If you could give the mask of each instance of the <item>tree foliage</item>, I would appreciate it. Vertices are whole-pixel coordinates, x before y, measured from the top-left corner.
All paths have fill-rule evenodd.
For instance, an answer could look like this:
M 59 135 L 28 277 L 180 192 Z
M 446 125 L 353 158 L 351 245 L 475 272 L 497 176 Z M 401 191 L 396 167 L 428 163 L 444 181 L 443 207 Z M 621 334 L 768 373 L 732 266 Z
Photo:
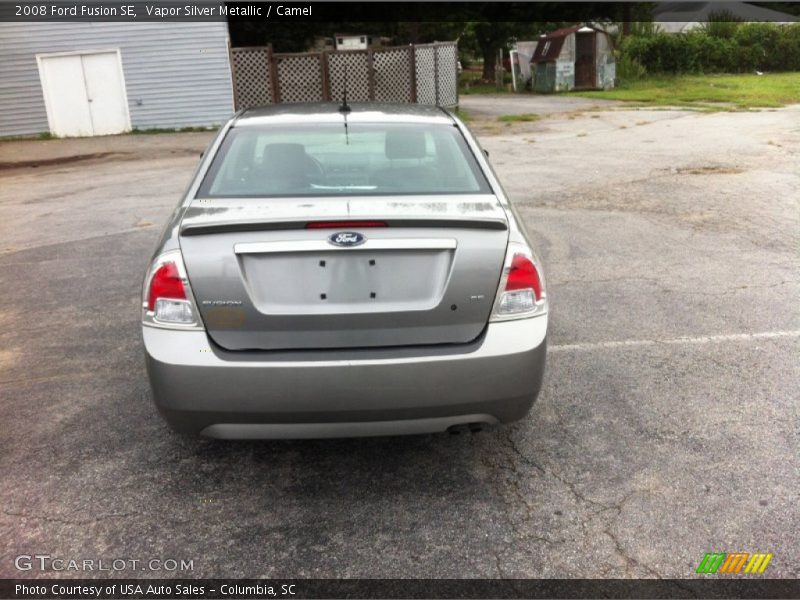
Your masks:
M 620 42 L 621 59 L 641 65 L 649 73 L 728 73 L 760 71 L 783 71 L 800 70 L 800 24 L 781 26 L 770 23 L 740 23 L 726 22 L 731 29 L 706 28 L 678 34 L 657 33 L 649 36 L 626 36 Z
M 483 58 L 484 62 L 483 78 L 493 82 L 495 59 L 500 48 L 506 48 L 517 39 L 533 39 L 540 34 L 564 25 L 590 21 L 619 20 L 649 8 L 649 3 L 529 2 L 455 2 L 451 3 L 429 3 L 421 9 L 421 21 L 390 20 L 392 16 L 407 15 L 403 5 L 387 4 L 385 21 L 353 22 L 316 22 L 260 20 L 229 21 L 232 46 L 262 45 L 272 44 L 276 52 L 298 52 L 308 50 L 317 36 L 331 37 L 336 33 L 364 34 L 391 38 L 393 44 L 422 43 L 457 40 L 461 49 Z
M 393 44 L 402 45 L 412 43 L 429 43 L 435 41 L 450 41 L 459 37 L 465 28 L 465 23 L 456 21 L 442 22 L 379 22 L 375 21 L 361 22 L 342 21 L 338 22 L 283 22 L 263 20 L 256 21 L 245 20 L 229 22 L 232 46 L 255 46 L 271 44 L 276 52 L 301 52 L 309 50 L 312 46 L 316 37 L 332 37 L 338 33 L 362 34 L 378 37 L 389 37 Z

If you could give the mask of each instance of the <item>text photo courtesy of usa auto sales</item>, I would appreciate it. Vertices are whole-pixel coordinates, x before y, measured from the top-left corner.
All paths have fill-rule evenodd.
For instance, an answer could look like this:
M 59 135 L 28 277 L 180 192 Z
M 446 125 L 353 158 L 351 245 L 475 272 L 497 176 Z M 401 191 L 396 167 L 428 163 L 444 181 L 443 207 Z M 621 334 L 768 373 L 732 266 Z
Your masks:
M 0 4 L 0 599 L 287 598 L 651 598 L 800 598 L 798 405 L 800 380 L 800 2 L 282 2 L 38 0 Z

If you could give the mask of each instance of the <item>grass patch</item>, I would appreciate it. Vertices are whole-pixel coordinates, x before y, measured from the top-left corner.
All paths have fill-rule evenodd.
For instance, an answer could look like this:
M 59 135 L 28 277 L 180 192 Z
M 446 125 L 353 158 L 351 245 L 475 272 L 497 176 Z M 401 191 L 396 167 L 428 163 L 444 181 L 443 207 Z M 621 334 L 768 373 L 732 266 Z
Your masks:
M 767 74 L 761 76 L 754 74 L 719 75 L 692 75 L 651 77 L 638 81 L 624 83 L 612 90 L 570 92 L 571 95 L 599 99 L 618 100 L 639 103 L 646 106 L 682 106 L 709 111 L 744 110 L 756 108 L 776 108 L 795 103 L 800 103 L 800 72 Z
M 459 119 L 465 123 L 471 121 L 472 117 L 470 114 L 463 110 L 459 108 L 457 108 L 454 112 L 456 113 L 455 114 Z
M 475 83 L 473 84 L 468 84 L 463 87 L 459 88 L 459 94 L 462 95 L 498 94 L 502 94 L 509 93 L 506 88 L 502 88 L 498 89 L 494 84 Z
M 186 133 L 201 132 L 205 133 L 218 130 L 219 126 L 202 127 L 162 128 L 150 128 L 140 129 L 135 127 L 129 132 L 118 134 L 113 134 L 106 136 L 92 136 L 95 137 L 106 137 L 132 135 L 142 135 L 180 133 Z M 60 138 L 48 132 L 40 132 L 42 133 L 19 136 L 0 137 L 0 142 L 23 141 L 56 140 L 64 139 L 66 140 L 79 138 L 71 137 Z
M 532 122 L 537 121 L 542 118 L 540 115 L 531 113 L 525 113 L 521 114 L 516 114 L 504 115 L 497 117 L 498 121 L 509 123 L 514 122 Z
M 56 139 L 58 139 L 49 132 L 41 132 L 37 134 L 32 134 L 12 136 L 8 136 L 0 137 L 0 143 L 5 142 L 34 141 Z

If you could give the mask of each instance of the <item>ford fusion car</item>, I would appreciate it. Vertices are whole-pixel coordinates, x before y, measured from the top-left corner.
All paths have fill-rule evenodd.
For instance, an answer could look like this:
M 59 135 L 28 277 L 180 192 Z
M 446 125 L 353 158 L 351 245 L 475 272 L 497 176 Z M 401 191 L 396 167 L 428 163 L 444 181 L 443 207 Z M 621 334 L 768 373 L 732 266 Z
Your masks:
M 142 324 L 147 369 L 156 407 L 174 430 L 216 438 L 309 438 L 430 433 L 515 421 L 526 415 L 539 393 L 545 364 L 548 305 L 541 262 L 481 148 L 460 120 L 450 112 L 428 105 L 324 104 L 279 105 L 241 111 L 223 126 L 207 150 L 192 181 L 163 233 L 146 274 L 143 289 Z

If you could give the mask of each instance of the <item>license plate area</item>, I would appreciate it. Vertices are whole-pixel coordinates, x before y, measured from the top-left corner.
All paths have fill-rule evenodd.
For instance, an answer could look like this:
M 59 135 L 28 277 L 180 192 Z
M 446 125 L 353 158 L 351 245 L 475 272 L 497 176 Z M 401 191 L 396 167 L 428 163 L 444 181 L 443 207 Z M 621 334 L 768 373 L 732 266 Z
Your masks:
M 447 247 L 322 249 L 310 248 L 300 251 L 258 251 L 242 252 L 237 247 L 237 255 L 247 291 L 253 304 L 264 315 L 293 315 L 346 314 L 432 310 L 440 303 L 445 291 L 452 267 L 455 247 Z

